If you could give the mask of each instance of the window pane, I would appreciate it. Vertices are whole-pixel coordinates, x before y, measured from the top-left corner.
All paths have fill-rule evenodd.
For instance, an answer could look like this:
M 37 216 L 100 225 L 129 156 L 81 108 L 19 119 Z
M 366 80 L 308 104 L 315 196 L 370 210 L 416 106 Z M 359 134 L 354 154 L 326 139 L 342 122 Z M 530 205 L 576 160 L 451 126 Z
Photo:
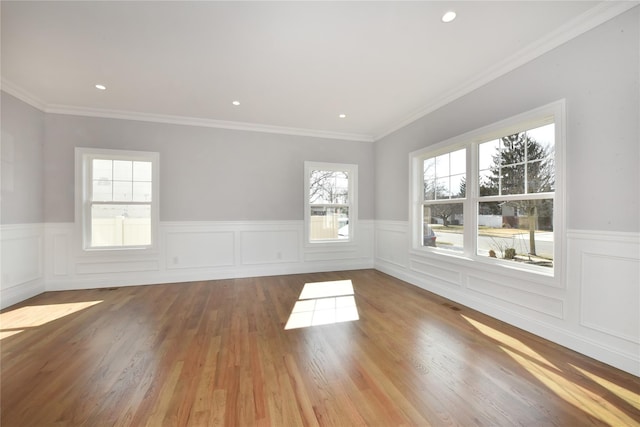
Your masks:
M 133 181 L 144 181 L 148 182 L 152 181 L 152 163 L 148 162 L 134 161 L 133 164 Z
M 434 180 L 428 180 L 430 181 L 425 180 L 424 183 L 424 199 L 427 200 L 435 200 L 436 196 L 436 181 Z
M 151 244 L 151 209 L 149 205 L 104 205 L 94 204 L 91 208 L 91 241 L 93 247 L 142 246 L 146 246 Z
M 152 197 L 152 182 L 133 182 L 133 201 L 151 201 Z
M 501 195 L 524 194 L 525 173 L 524 175 L 525 167 L 525 165 L 502 166 L 501 170 L 500 182 L 501 186 Z
M 94 180 L 92 183 L 92 201 L 112 201 L 112 192 L 113 182 L 109 180 L 103 179 L 105 180 Z
M 554 242 L 553 231 L 553 200 L 548 198 L 543 200 L 527 200 L 512 202 L 483 202 L 479 203 L 477 251 L 478 255 L 512 260 L 524 263 L 552 267 Z
M 480 172 L 479 182 L 480 188 L 480 196 L 484 196 L 499 195 L 499 178 L 495 176 L 493 172 L 489 170 L 485 170 Z
M 92 175 L 93 180 L 112 180 L 112 169 L 113 163 L 111 160 L 97 159 L 93 159 L 92 164 L 92 169 L 93 177 Z
M 491 168 L 497 165 L 496 160 L 499 154 L 500 140 L 493 140 L 479 145 L 479 170 L 486 170 Z
M 424 187 L 424 200 L 438 200 L 465 197 L 466 191 L 466 149 L 463 149 L 427 159 L 423 161 Z
M 423 162 L 424 177 L 425 181 L 432 180 L 434 180 L 436 175 L 435 172 L 435 158 L 429 158 Z
M 435 170 L 435 158 L 430 158 L 423 161 L 424 200 L 435 200 L 436 189 Z
M 448 176 L 450 174 L 449 163 L 449 153 L 435 157 L 436 171 L 436 177 L 439 178 Z
M 526 149 L 527 141 L 525 133 L 521 132 L 503 137 L 501 139 L 501 146 L 499 162 L 503 165 L 512 165 L 526 162 Z
M 531 162 L 526 164 L 527 172 L 527 193 L 533 193 L 550 192 L 554 191 L 555 178 L 553 164 L 549 158 Z
M 133 162 L 129 161 L 113 160 L 113 179 L 123 181 L 131 181 L 133 176 L 132 172 L 132 168 Z
M 466 186 L 465 175 L 464 174 L 460 175 L 455 175 L 451 176 L 451 185 L 450 183 L 451 191 L 451 197 L 456 198 L 464 198 L 466 191 Z
M 132 181 L 121 182 L 123 181 L 113 181 L 113 201 L 132 201 Z
M 349 199 L 348 190 L 348 176 L 347 172 L 339 171 L 331 171 L 313 170 L 310 175 L 310 183 L 309 202 L 316 204 L 347 204 Z
M 463 251 L 463 232 L 464 228 L 463 207 L 463 203 L 447 203 L 445 204 L 432 204 L 423 206 L 423 246 L 435 246 L 452 250 Z
M 349 220 L 349 211 L 347 207 L 324 207 L 312 206 L 310 214 L 310 240 L 347 239 L 350 233 Z
M 449 176 L 444 178 L 440 178 L 437 180 L 436 189 L 436 199 L 446 199 L 450 198 Z
M 451 153 L 450 158 L 450 171 L 451 175 L 464 174 L 466 173 L 466 149 L 462 149 Z
M 554 149 L 555 133 L 555 125 L 552 123 L 544 126 L 532 129 L 526 131 L 527 136 L 541 146 L 546 153 L 552 157 Z
M 554 125 L 552 124 L 506 136 L 498 140 L 487 142 L 479 145 L 480 196 L 504 194 L 524 194 L 554 191 L 555 179 L 553 158 L 554 144 Z

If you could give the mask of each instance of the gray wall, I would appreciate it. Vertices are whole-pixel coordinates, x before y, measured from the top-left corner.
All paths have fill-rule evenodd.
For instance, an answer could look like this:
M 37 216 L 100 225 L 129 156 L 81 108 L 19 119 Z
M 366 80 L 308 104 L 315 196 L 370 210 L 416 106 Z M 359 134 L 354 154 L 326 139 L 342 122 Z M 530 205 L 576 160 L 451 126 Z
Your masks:
M 635 8 L 588 32 L 382 139 L 375 144 L 376 174 L 375 219 L 408 221 L 409 167 L 408 153 L 562 98 L 566 98 L 567 112 L 566 178 L 566 207 L 567 227 L 573 229 L 640 232 L 640 152 L 639 111 L 640 99 L 639 70 L 640 38 L 638 27 L 640 7 Z
M 1 108 L 1 144 L 2 162 L 0 166 L 2 175 L 1 204 L 0 218 L 2 224 L 17 224 L 40 223 L 44 221 L 43 194 L 43 152 L 44 130 L 44 113 L 3 92 L 0 96 Z
M 45 175 L 45 218 L 47 222 L 72 222 L 74 218 L 74 147 L 92 147 L 152 151 L 160 152 L 160 220 L 166 221 L 283 220 L 300 220 L 304 219 L 303 198 L 303 164 L 305 160 L 359 164 L 359 218 L 373 220 L 374 208 L 373 150 L 371 143 L 365 143 L 307 137 L 112 119 L 46 114 Z

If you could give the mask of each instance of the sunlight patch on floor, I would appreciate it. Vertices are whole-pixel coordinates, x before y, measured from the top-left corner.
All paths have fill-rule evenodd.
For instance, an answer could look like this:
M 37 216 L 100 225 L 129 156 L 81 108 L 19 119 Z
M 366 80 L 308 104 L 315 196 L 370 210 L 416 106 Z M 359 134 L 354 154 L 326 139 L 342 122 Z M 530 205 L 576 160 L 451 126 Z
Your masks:
M 517 353 L 501 346 L 503 350 L 543 384 L 558 396 L 581 410 L 606 423 L 613 426 L 627 426 L 636 425 L 636 421 L 602 397 L 571 381 L 550 369 L 533 362 Z
M 595 418 L 610 425 L 636 425 L 636 421 L 616 406 L 601 396 L 566 378 L 564 372 L 531 348 L 515 338 L 482 323 L 463 315 L 461 316 L 483 334 L 501 343 L 500 348 L 508 355 L 550 390 L 559 397 Z M 571 366 L 596 383 L 617 395 L 637 408 L 639 399 L 638 395 L 573 365 Z
M 17 334 L 27 329 L 41 326 L 50 322 L 80 311 L 103 302 L 101 299 L 97 301 L 91 301 L 72 303 L 26 306 L 7 311 L 0 314 L 0 340 Z
M 531 348 L 515 338 L 508 335 L 484 324 L 468 317 L 464 315 L 461 316 L 466 320 L 483 334 L 512 348 L 552 368 L 557 369 L 557 367 Z
M 593 381 L 597 383 L 601 386 L 605 388 L 616 395 L 620 398 L 624 400 L 637 409 L 640 410 L 640 394 L 636 393 L 594 374 L 571 364 L 571 366 Z
M 341 281 L 319 282 L 305 284 L 298 301 L 295 303 L 290 316 L 285 326 L 286 330 L 338 323 L 359 320 L 358 313 L 351 280 L 343 280 Z

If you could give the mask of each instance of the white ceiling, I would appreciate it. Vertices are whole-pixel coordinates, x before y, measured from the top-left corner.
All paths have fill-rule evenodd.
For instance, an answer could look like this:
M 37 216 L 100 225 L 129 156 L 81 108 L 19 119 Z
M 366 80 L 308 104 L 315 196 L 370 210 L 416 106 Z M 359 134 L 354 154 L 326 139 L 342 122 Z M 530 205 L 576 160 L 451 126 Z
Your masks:
M 52 112 L 188 123 L 210 126 L 325 136 L 367 141 L 377 139 L 637 4 L 633 2 L 531 1 L 489 2 L 484 1 L 456 2 L 134 2 L 1 2 L 1 68 L 3 89 L 40 108 Z M 458 18 L 448 25 L 441 22 L 442 13 L 450 9 L 456 10 Z M 101 82 L 108 90 L 100 91 L 93 86 Z

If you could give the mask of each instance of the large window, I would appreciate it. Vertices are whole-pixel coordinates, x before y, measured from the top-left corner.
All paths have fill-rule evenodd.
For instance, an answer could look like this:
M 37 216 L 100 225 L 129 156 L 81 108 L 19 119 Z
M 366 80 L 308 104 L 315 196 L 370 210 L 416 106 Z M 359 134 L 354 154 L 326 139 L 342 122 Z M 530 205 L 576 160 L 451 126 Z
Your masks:
M 414 247 L 435 254 L 462 256 L 467 259 L 510 266 L 548 274 L 554 273 L 561 247 L 558 230 L 561 226 L 561 168 L 564 103 L 558 102 L 444 142 L 433 147 L 412 153 L 413 199 L 412 213 Z
M 77 176 L 77 218 L 81 218 L 83 249 L 102 249 L 149 248 L 154 246 L 158 217 L 158 154 L 154 153 L 112 150 L 103 150 L 76 148 Z
M 314 243 L 323 242 L 350 241 L 353 237 L 355 221 L 357 217 L 356 193 L 357 189 L 357 165 L 325 163 L 305 162 L 305 221 L 308 242 Z

